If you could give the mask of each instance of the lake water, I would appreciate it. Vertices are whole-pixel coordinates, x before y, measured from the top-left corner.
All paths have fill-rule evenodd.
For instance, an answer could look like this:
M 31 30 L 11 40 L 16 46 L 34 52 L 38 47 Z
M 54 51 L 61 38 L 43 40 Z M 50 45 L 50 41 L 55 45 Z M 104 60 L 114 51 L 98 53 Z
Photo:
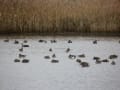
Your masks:
M 68 36 L 69 37 L 55 36 L 38 36 L 34 37 L 30 36 L 22 37 L 17 36 L 19 37 L 1 37 L 0 40 L 0 90 L 120 90 L 120 44 L 119 42 L 120 38 L 118 37 L 82 37 L 76 36 L 72 37 Z M 15 59 L 19 59 L 19 54 L 25 54 L 26 56 L 25 58 L 30 60 L 30 62 L 28 63 L 22 63 L 23 58 L 20 59 L 20 62 L 16 63 L 14 61 Z M 94 59 L 93 61 L 93 56 L 97 56 L 101 58 L 101 60 L 105 59 L 109 59 L 109 62 L 103 62 L 100 64 L 96 64 Z M 89 67 L 85 67 L 83 68 L 77 61 L 76 63 L 76 59 L 80 59 L 85 62 L 88 62 L 90 66 Z M 27 47 L 23 48 L 23 52 L 18 51 L 21 47 L 21 43 L 25 40 L 29 42 L 25 43 L 31 47 Z M 51 63 L 52 58 L 51 56 L 54 54 L 56 55 L 55 60 L 59 60 L 59 63 Z M 110 61 L 109 56 L 114 54 L 118 56 L 118 58 L 111 60 Z M 76 58 L 75 59 L 71 59 L 67 57 L 71 54 L 76 56 Z M 47 55 L 49 55 L 51 58 L 50 59 L 46 59 L 43 57 Z M 48 41 L 46 43 L 42 42 L 38 42 L 38 40 L 44 40 Z M 19 44 L 14 44 L 15 39 L 19 41 Z M 5 38 L 9 38 L 9 42 L 4 42 Z M 98 40 L 97 44 L 93 44 L 93 40 Z M 86 55 L 84 56 L 86 57 L 77 57 L 77 56 L 82 54 Z M 51 43 L 50 40 L 55 40 L 58 42 L 54 43 Z M 66 49 L 70 47 L 70 51 L 67 54 Z M 115 61 L 116 64 L 114 65 L 111 64 L 112 61 Z M 68 40 L 72 40 L 72 43 L 68 43 Z M 51 47 L 52 51 L 50 52 L 49 50 Z

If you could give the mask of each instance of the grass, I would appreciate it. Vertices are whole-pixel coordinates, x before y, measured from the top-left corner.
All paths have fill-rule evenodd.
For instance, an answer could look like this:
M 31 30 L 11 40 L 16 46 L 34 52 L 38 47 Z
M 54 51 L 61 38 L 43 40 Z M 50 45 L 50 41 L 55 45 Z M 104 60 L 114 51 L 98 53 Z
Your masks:
M 63 33 L 67 32 L 84 33 L 104 32 L 105 33 L 120 33 L 120 0 L 69 0 L 71 1 L 65 0 L 0 0 L 0 33 Z

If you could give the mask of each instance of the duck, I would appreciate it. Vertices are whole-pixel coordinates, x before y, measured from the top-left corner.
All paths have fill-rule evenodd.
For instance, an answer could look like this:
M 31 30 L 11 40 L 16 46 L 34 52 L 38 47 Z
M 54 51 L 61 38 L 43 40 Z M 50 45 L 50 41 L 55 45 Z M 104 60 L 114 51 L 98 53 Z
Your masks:
M 4 42 L 9 42 L 9 39 L 5 39 Z
M 19 41 L 15 40 L 14 43 L 15 44 L 19 44 Z
M 26 56 L 27 55 L 19 54 L 19 58 L 25 58 Z
M 94 56 L 93 59 L 94 60 L 100 60 L 100 57 L 98 57 Z
M 40 43 L 47 43 L 47 41 L 43 40 L 39 40 Z
M 76 62 L 80 63 L 83 62 L 79 59 L 77 59 Z
M 22 47 L 29 47 L 29 45 L 26 45 L 22 43 Z
M 57 60 L 53 59 L 52 61 L 51 59 L 51 63 L 59 63 L 59 60 Z
M 70 48 L 67 48 L 66 52 L 68 53 L 70 50 Z
M 95 63 L 97 64 L 101 64 L 102 61 L 101 61 L 97 59 Z
M 93 44 L 97 44 L 97 40 L 95 40 L 94 39 Z
M 49 50 L 51 53 L 53 51 L 51 47 Z
M 45 59 L 50 59 L 50 56 L 44 56 Z
M 26 43 L 29 41 L 25 40 L 22 42 Z
M 67 56 L 71 59 L 75 59 L 77 57 L 74 55 L 69 54 L 71 55 Z
M 22 63 L 29 63 L 29 60 L 28 59 L 24 59 L 23 58 Z
M 78 55 L 78 57 L 83 58 L 85 58 L 85 54 L 80 54 L 82 55 Z
M 54 58 L 56 58 L 56 55 L 54 54 L 51 56 Z
M 40 43 L 41 41 L 41 43 L 45 41 L 43 40 L 39 40 Z
M 112 60 L 111 65 L 116 65 L 115 61 L 113 61 Z
M 68 43 L 72 43 L 72 40 L 68 40 Z
M 109 62 L 109 60 L 108 59 L 104 59 L 104 60 L 101 61 L 103 62 Z
M 15 59 L 14 62 L 16 63 L 21 61 L 19 59 Z
M 114 59 L 118 58 L 118 56 L 114 54 L 115 55 L 111 55 L 110 54 L 109 59 Z
M 54 40 L 51 40 L 51 43 L 56 43 L 58 41 Z
M 23 47 L 18 50 L 21 52 L 23 52 Z
M 82 62 L 79 64 L 83 67 L 89 67 L 89 63 L 87 62 Z

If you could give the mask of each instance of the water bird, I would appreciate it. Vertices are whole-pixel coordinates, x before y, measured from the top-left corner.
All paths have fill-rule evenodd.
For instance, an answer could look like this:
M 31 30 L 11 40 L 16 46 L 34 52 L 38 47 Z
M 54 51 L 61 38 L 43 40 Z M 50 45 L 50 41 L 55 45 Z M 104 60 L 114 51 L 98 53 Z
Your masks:
M 22 42 L 26 43 L 29 41 L 25 40 Z
M 46 43 L 48 42 L 44 40 L 44 43 Z
M 29 47 L 29 45 L 23 44 L 22 43 L 22 47 Z
M 27 55 L 19 54 L 19 58 L 25 58 L 26 56 Z
M 79 64 L 83 67 L 89 67 L 90 66 L 88 62 L 82 62 Z
M 47 43 L 47 41 L 43 40 L 39 40 L 40 43 Z
M 100 60 L 100 57 L 98 57 L 94 56 L 93 59 L 94 60 Z
M 59 63 L 59 60 L 53 60 L 55 59 L 51 60 L 51 63 Z
M 51 40 L 51 43 L 56 43 L 58 41 L 54 40 Z
M 49 50 L 51 53 L 53 51 L 51 47 Z
M 4 42 L 9 42 L 9 39 L 5 39 Z
M 72 43 L 72 40 L 68 40 L 68 43 Z
M 109 59 L 115 59 L 119 57 L 116 55 L 111 55 L 110 54 Z
M 76 62 L 80 63 L 83 62 L 79 59 L 77 59 Z
M 71 55 L 67 56 L 71 59 L 75 59 L 77 57 L 74 55 L 69 54 Z
M 112 65 L 116 65 L 115 61 L 112 61 L 111 63 Z
M 21 52 L 23 52 L 23 47 L 18 50 Z
M 19 44 L 19 41 L 15 40 L 14 43 L 15 44 Z
M 70 48 L 67 48 L 66 52 L 68 53 L 70 50 Z
M 44 56 L 45 59 L 50 59 L 50 56 Z
M 109 60 L 108 59 L 104 59 L 104 60 L 101 61 L 103 62 L 109 62 Z
M 15 59 L 14 62 L 16 63 L 21 61 L 19 59 Z
M 40 43 L 41 41 L 41 43 L 45 41 L 43 40 L 39 40 Z
M 93 44 L 97 44 L 97 40 L 95 40 L 94 39 Z
M 28 59 L 24 59 L 23 58 L 22 63 L 29 63 L 29 60 Z
M 56 58 L 56 55 L 54 54 L 51 56 L 54 58 Z
M 95 63 L 97 64 L 101 64 L 102 61 L 98 60 L 97 59 Z
M 80 54 L 82 55 L 78 55 L 78 57 L 83 58 L 85 58 L 85 54 Z

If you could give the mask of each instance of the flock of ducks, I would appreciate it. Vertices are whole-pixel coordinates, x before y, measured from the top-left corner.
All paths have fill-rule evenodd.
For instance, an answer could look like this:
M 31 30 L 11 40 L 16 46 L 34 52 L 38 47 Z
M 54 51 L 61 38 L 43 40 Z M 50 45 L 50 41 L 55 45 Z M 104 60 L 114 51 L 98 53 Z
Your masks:
M 16 63 L 20 62 L 25 63 L 29 63 L 29 59 L 26 59 L 26 56 L 28 55 L 22 54 L 24 50 L 24 48 L 26 48 L 30 46 L 26 43 L 29 41 L 25 40 L 21 43 L 21 48 L 19 48 L 19 51 L 18 58 L 17 58 L 13 61 Z M 15 39 L 14 44 L 20 44 L 20 43 L 17 39 L 16 41 Z M 7 40 L 4 40 L 4 42 L 9 42 L 9 39 L 5 39 Z
M 111 65 L 116 65 L 115 59 L 119 58 L 118 57 L 117 55 L 113 54 L 114 55 L 109 55 L 107 59 L 101 59 L 100 57 L 94 56 L 93 59 L 94 60 L 96 64 L 109 63 L 110 61 Z M 91 65 L 87 62 L 81 60 L 84 58 L 86 58 L 86 55 L 85 54 L 75 55 L 69 54 L 68 57 L 70 60 L 74 60 L 82 66 L 80 67 L 88 67 Z M 51 59 L 52 58 L 51 62 L 54 63 L 59 63 L 59 60 L 54 59 L 56 58 L 56 55 L 54 54 L 51 56 L 44 56 L 45 59 Z
M 27 57 L 26 56 L 28 55 L 23 54 L 24 50 L 24 48 L 27 48 L 31 46 L 29 45 L 27 40 L 25 40 L 21 43 L 17 40 L 16 41 L 15 39 L 14 44 L 21 44 L 21 46 L 19 49 L 18 59 L 17 57 L 14 61 L 16 63 L 20 62 L 25 63 L 29 63 L 30 60 L 25 58 Z M 68 59 L 73 60 L 74 60 L 82 66 L 80 67 L 89 67 L 90 65 L 88 62 L 82 61 L 82 58 L 86 58 L 86 55 L 84 54 L 77 55 L 73 55 L 68 52 L 72 51 L 71 50 L 70 48 L 67 48 L 65 52 L 70 54 L 68 55 Z M 116 64 L 115 59 L 119 58 L 118 57 L 118 55 L 112 54 L 114 55 L 109 55 L 107 59 L 103 59 L 103 61 L 100 57 L 94 56 L 93 59 L 94 60 L 96 64 L 106 63 L 110 62 L 112 64 L 110 65 L 115 65 Z M 59 63 L 59 60 L 56 59 L 56 55 L 54 52 L 51 56 L 47 55 L 48 56 L 44 56 L 44 59 L 52 59 L 51 62 L 52 63 Z M 47 41 L 45 40 L 40 40 L 37 42 L 42 43 L 47 43 Z M 52 43 L 58 43 L 56 42 L 58 41 L 54 40 L 49 41 Z M 94 40 L 93 43 L 93 44 L 97 44 L 98 42 L 98 40 Z M 53 49 L 52 48 L 48 48 L 50 49 L 47 51 L 52 52 L 53 52 Z M 5 39 L 4 42 L 9 42 L 9 39 Z M 72 44 L 72 40 L 71 40 L 66 41 L 70 44 L 71 42 Z M 120 41 L 119 42 L 120 44 Z

